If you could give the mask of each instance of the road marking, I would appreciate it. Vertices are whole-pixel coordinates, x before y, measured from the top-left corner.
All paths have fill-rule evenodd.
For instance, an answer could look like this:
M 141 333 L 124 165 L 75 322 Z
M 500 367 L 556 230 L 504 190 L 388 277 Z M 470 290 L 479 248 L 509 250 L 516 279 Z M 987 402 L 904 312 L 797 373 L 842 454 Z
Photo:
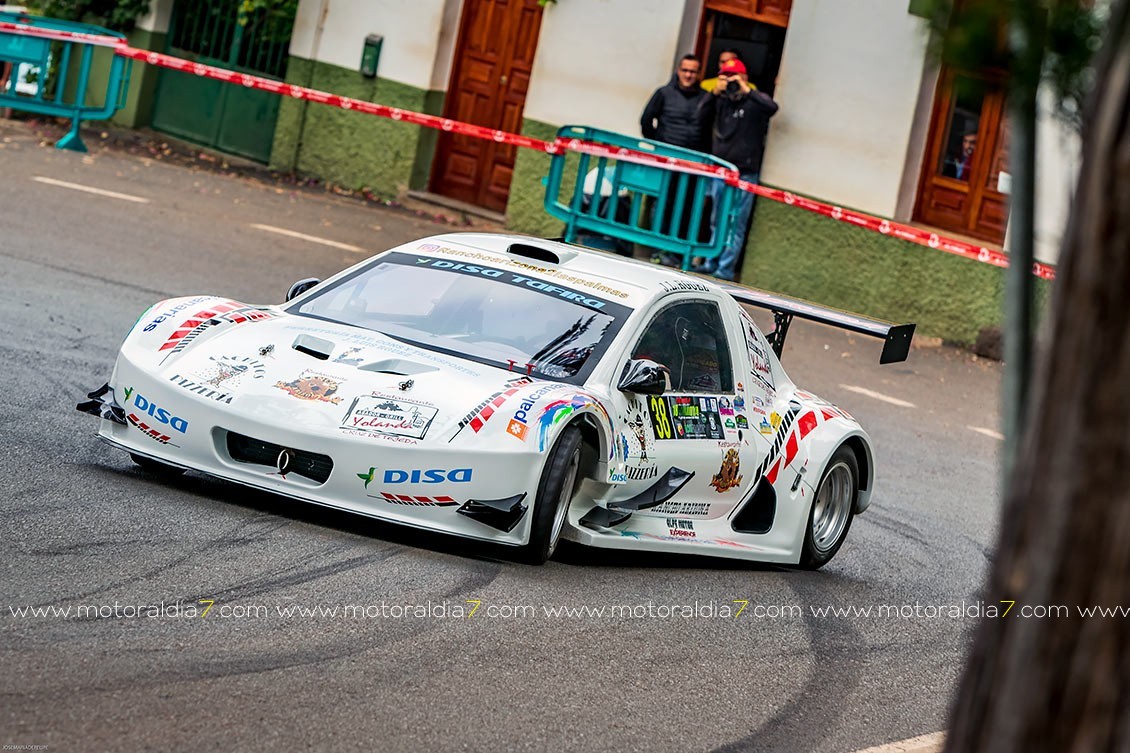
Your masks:
M 997 431 L 986 428 L 967 425 L 967 429 L 1001 441 L 1005 439 L 1004 435 Z
M 58 180 L 42 176 L 34 176 L 32 179 L 38 182 L 46 184 L 85 192 L 102 196 L 138 203 L 150 203 L 150 199 L 146 198 L 97 188 Z
M 849 385 L 841 384 L 840 388 L 853 392 L 901 407 L 916 408 L 915 404 L 893 397 L 861 387 Z
M 944 743 L 944 732 L 938 732 L 857 751 L 853 753 L 940 753 Z
M 252 223 L 251 227 L 261 230 L 311 242 L 336 248 L 347 251 L 359 253 L 364 252 L 364 249 L 355 246 L 286 229 L 268 225 Z

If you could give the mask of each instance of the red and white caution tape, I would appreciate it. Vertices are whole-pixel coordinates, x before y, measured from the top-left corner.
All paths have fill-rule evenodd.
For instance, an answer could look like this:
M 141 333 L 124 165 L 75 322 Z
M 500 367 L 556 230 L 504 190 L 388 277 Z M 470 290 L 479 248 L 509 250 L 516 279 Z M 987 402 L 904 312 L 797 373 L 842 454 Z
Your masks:
M 57 40 L 78 42 L 113 47 L 115 54 L 149 64 L 273 93 L 431 128 L 445 132 L 558 155 L 566 150 L 641 164 L 656 165 L 696 175 L 722 179 L 742 190 L 833 219 L 931 248 L 1002 268 L 1010 265 L 1007 254 L 910 226 L 825 203 L 785 191 L 743 181 L 737 172 L 720 167 L 575 139 L 558 139 L 552 142 L 436 116 L 364 101 L 262 77 L 190 61 L 164 54 L 130 47 L 117 37 L 41 29 L 29 25 L 0 22 L 0 32 L 17 33 Z M 1055 267 L 1036 261 L 1031 272 L 1038 277 L 1050 280 L 1055 278 Z
M 126 39 L 109 35 L 103 35 L 42 28 L 20 23 L 0 22 L 0 33 L 14 33 L 60 41 L 76 42 L 100 46 L 118 47 L 126 44 Z

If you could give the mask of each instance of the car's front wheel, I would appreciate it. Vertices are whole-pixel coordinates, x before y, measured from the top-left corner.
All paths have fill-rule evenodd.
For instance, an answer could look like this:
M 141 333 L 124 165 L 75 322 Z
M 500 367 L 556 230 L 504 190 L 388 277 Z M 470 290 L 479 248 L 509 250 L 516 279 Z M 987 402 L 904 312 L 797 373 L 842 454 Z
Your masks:
M 569 505 L 577 486 L 581 460 L 582 438 L 577 426 L 568 426 L 561 433 L 552 449 L 541 476 L 535 501 L 529 543 L 522 549 L 522 559 L 532 564 L 542 564 L 553 555 L 566 521 Z
M 804 568 L 817 570 L 833 558 L 845 540 L 852 521 L 859 487 L 859 471 L 856 456 L 848 446 L 841 446 L 832 457 L 820 481 L 811 507 L 800 564 Z

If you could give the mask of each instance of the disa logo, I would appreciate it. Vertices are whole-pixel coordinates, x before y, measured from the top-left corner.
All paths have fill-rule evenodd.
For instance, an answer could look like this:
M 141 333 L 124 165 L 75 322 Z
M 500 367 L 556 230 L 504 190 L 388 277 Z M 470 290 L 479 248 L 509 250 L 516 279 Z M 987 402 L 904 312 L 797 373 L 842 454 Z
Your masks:
M 384 469 L 382 480 L 384 484 L 417 483 L 431 484 L 448 482 L 453 483 L 463 483 L 471 481 L 473 471 L 469 468 L 451 470 L 435 469 Z M 367 473 L 360 473 L 356 474 L 364 483 L 366 489 L 377 475 L 376 467 L 371 467 Z
M 159 407 L 154 403 L 133 390 L 133 388 L 126 388 L 125 393 L 127 403 L 132 395 L 134 407 L 161 423 L 169 425 L 173 429 L 183 434 L 187 431 L 188 423 L 185 419 L 174 416 L 167 410 Z

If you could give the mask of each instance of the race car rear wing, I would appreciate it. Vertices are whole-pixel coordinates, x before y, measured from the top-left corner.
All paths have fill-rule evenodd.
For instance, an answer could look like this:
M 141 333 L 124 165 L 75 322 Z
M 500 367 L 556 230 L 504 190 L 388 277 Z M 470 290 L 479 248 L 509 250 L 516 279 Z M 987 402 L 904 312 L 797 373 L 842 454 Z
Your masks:
M 814 304 L 749 288 L 721 283 L 721 287 L 738 302 L 766 309 L 774 314 L 775 330 L 767 335 L 767 340 L 780 359 L 789 326 L 795 316 L 885 340 L 879 364 L 899 362 L 906 360 L 916 325 L 912 323 L 897 325 L 867 318 Z

